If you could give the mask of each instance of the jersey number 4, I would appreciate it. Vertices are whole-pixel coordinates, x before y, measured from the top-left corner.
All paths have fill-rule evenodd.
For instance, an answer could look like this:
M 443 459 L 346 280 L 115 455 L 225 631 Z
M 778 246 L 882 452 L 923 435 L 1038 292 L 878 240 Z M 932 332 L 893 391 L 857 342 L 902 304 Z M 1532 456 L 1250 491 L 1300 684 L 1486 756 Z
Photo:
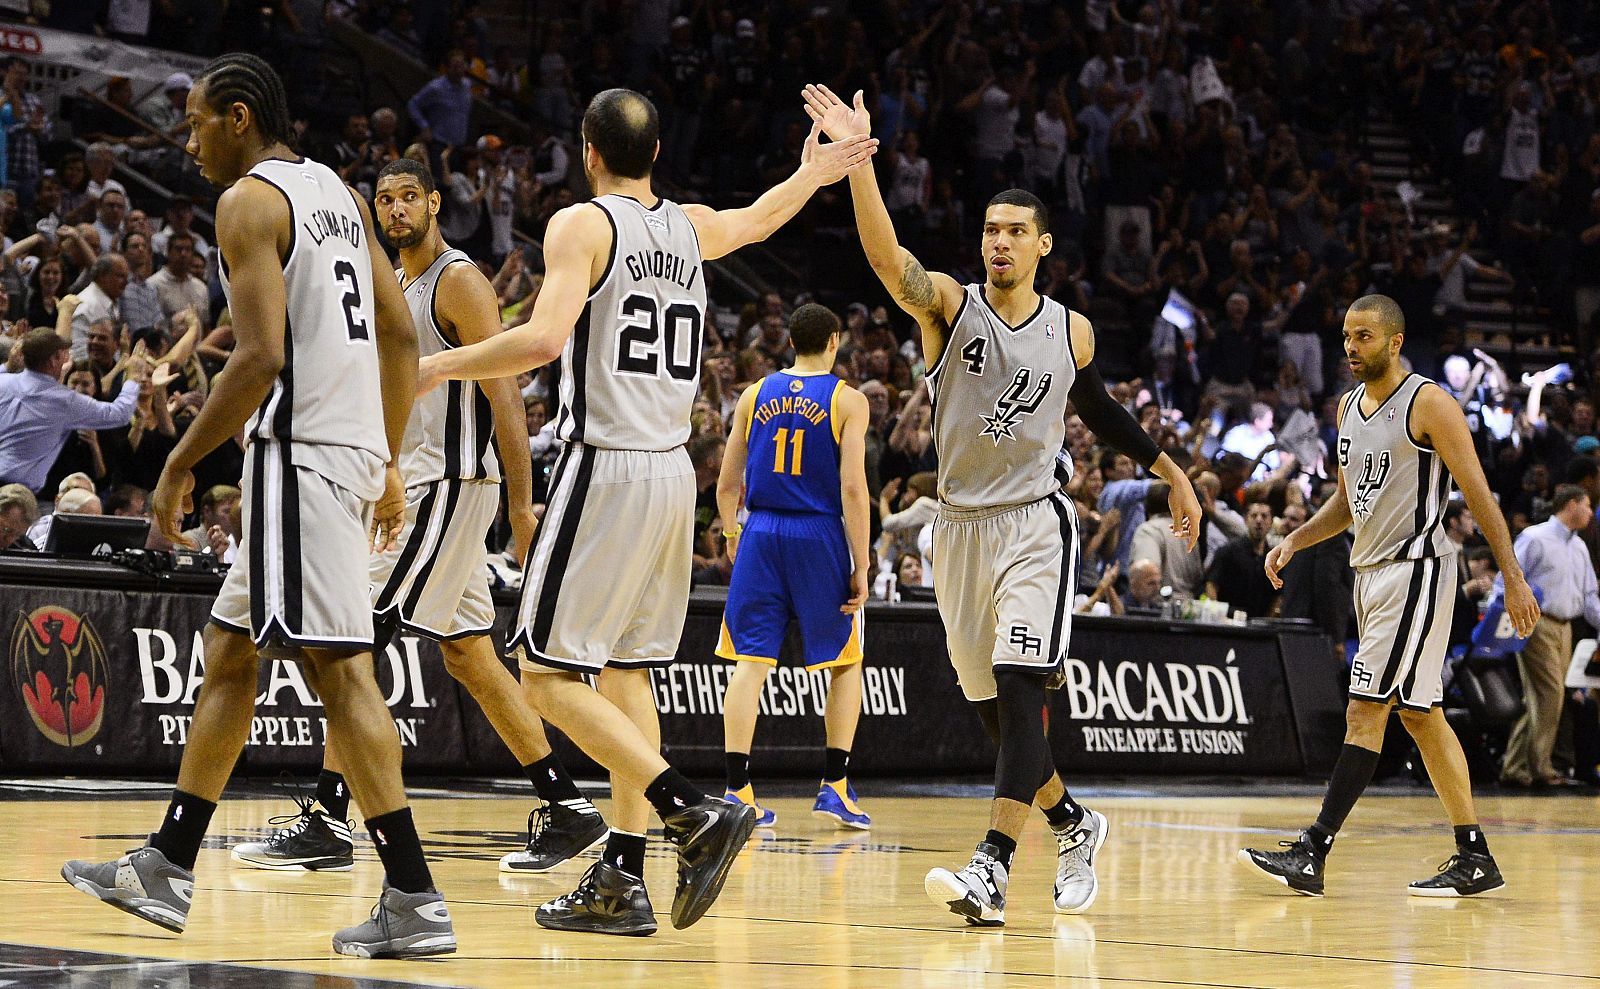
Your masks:
M 693 381 L 699 369 L 702 341 L 703 314 L 696 304 L 683 301 L 672 302 L 662 311 L 653 297 L 636 292 L 626 297 L 619 307 L 618 318 L 623 326 L 618 342 L 616 368 L 619 373 L 652 376 L 659 376 L 662 363 L 671 378 L 681 381 Z
M 961 356 L 966 365 L 966 373 L 982 376 L 986 362 L 986 354 L 988 338 L 983 336 L 976 336 L 961 349 Z
M 369 343 L 371 338 L 370 329 L 363 309 L 359 278 L 356 266 L 350 258 L 339 256 L 332 259 L 332 275 L 334 282 L 344 290 L 341 301 L 349 343 Z

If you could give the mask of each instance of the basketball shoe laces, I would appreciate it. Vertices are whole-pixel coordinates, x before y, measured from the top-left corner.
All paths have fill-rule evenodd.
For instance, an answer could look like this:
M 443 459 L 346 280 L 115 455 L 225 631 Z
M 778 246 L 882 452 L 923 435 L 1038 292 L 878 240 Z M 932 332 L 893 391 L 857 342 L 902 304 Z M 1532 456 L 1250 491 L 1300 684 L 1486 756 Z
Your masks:
M 286 772 L 280 776 L 280 785 L 293 789 L 289 795 L 298 807 L 297 812 L 268 819 L 268 825 L 279 829 L 266 839 L 266 843 L 271 846 L 278 846 L 299 835 L 313 823 L 314 815 L 315 796 L 307 796 L 304 787 L 294 780 L 292 776 Z
M 531 854 L 537 854 L 541 852 L 544 840 L 549 831 L 551 820 L 550 804 L 542 803 L 529 813 L 528 828 L 529 836 L 526 851 Z

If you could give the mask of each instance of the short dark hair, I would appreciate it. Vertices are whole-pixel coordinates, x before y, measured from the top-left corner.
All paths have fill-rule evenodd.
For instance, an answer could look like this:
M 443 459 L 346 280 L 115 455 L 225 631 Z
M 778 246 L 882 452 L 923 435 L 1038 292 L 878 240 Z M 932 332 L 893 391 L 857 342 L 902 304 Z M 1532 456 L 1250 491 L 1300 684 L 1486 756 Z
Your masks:
M 985 211 L 996 205 L 1014 205 L 1028 208 L 1032 210 L 1037 233 L 1041 236 L 1050 232 L 1050 222 L 1048 208 L 1041 199 L 1029 191 L 1019 188 L 1013 188 L 998 193 L 986 204 Z
M 22 338 L 22 354 L 24 365 L 28 370 L 42 371 L 58 352 L 71 349 L 71 344 L 56 333 L 53 328 L 43 327 L 31 330 Z
M 1098 460 L 1098 465 L 1103 472 L 1114 467 L 1116 461 L 1118 457 L 1127 457 L 1128 455 L 1119 450 L 1108 446 L 1101 453 Z
M 148 493 L 142 488 L 130 483 L 125 483 L 114 486 L 107 494 L 102 503 L 103 510 L 106 515 L 114 515 L 121 510 L 130 507 L 137 501 L 145 501 L 148 507 Z
M 1600 473 L 1600 462 L 1588 455 L 1576 455 L 1568 463 L 1565 474 L 1565 482 L 1571 484 L 1580 484 L 1593 478 Z
M 1405 331 L 1405 320 L 1403 312 L 1395 300 L 1385 295 L 1371 294 L 1356 299 L 1349 307 L 1350 312 L 1366 312 L 1374 315 L 1387 334 L 1391 336 Z
M 642 179 L 649 176 L 654 162 L 659 134 L 659 120 L 656 108 L 650 100 L 638 92 L 622 88 L 611 88 L 596 94 L 587 107 L 582 122 L 582 135 L 585 142 L 595 147 L 608 171 L 621 178 Z
M 196 242 L 195 236 L 191 233 L 186 231 L 173 231 L 168 237 L 167 242 L 168 254 L 170 254 L 172 245 L 176 242 L 181 241 L 187 241 L 190 245 L 192 249 L 195 246 Z
M 1170 506 L 1168 500 L 1171 491 L 1170 486 L 1166 482 L 1156 481 L 1150 484 L 1145 498 L 1144 505 L 1147 519 L 1170 514 Z
M 377 182 L 381 183 L 384 178 L 401 175 L 409 176 L 417 180 L 426 194 L 432 194 L 436 189 L 436 184 L 430 168 L 426 163 L 409 158 L 402 157 L 389 162 L 378 173 Z
M 1447 504 L 1443 516 L 1443 520 L 1447 528 L 1458 520 L 1463 514 L 1467 513 L 1468 509 L 1464 501 L 1451 499 Z
M 248 108 L 264 142 L 293 144 L 293 128 L 283 84 L 277 72 L 264 59 L 252 54 L 235 52 L 223 55 L 209 62 L 198 76 L 196 84 L 204 83 L 207 102 L 214 111 L 222 114 L 230 104 L 240 103 Z
M 1562 511 L 1568 504 L 1581 499 L 1587 498 L 1587 494 L 1582 487 L 1576 484 L 1561 484 L 1556 487 L 1552 497 L 1551 510 L 1552 514 Z
M 1498 571 L 1499 569 L 1498 563 L 1491 548 L 1487 546 L 1479 546 L 1467 549 L 1467 558 L 1469 562 L 1479 560 L 1488 562 L 1492 568 Z
M 841 323 L 836 314 L 826 307 L 815 303 L 808 303 L 797 308 L 789 318 L 789 333 L 796 355 L 820 355 L 826 349 L 830 336 L 840 331 Z
M 725 440 L 719 436 L 702 435 L 691 438 L 687 446 L 687 450 L 693 465 L 702 466 L 708 463 L 712 454 L 720 452 L 725 446 Z

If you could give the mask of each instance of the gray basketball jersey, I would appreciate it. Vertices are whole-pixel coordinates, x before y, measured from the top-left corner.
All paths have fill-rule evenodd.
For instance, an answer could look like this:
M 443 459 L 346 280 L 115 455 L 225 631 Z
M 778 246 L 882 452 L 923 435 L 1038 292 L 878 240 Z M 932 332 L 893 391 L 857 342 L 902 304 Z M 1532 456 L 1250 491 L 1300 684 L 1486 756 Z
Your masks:
M 284 266 L 286 297 L 284 364 L 269 395 L 247 425 L 247 437 L 290 444 L 291 462 L 320 472 L 365 498 L 376 498 L 382 491 L 382 468 L 389 456 L 382 407 L 373 304 L 373 274 L 363 220 L 351 192 L 330 168 L 305 158 L 294 161 L 271 159 L 257 164 L 248 174 L 275 187 L 284 197 L 292 214 L 291 240 Z M 231 304 L 227 257 L 221 258 L 221 281 Z
M 1338 458 L 1353 519 L 1354 539 L 1350 565 L 1360 568 L 1396 561 L 1445 556 L 1458 550 L 1444 532 L 1443 519 L 1453 480 L 1439 455 L 1413 438 L 1409 420 L 1419 390 L 1432 382 L 1420 375 L 1412 374 L 1370 415 L 1362 414 L 1361 401 L 1367 386 L 1360 385 L 1346 396 L 1338 443 Z
M 681 206 L 663 199 L 649 209 L 631 197 L 607 194 L 592 201 L 605 212 L 614 232 L 611 256 L 562 355 L 557 431 L 560 438 L 603 448 L 660 452 L 684 445 L 690 433 L 690 414 L 698 392 L 706 296 L 698 238 Z
M 487 396 L 476 381 L 450 381 L 416 400 L 409 418 L 400 454 L 400 470 L 406 486 L 444 479 L 499 481 L 501 476 L 497 455 L 491 441 L 493 434 L 492 410 Z M 436 318 L 435 298 L 439 277 L 454 263 L 473 263 L 463 251 L 447 248 L 416 280 L 406 284 L 403 269 L 397 271 L 416 329 L 420 356 L 432 355 L 458 346 L 446 338 Z
M 1064 409 L 1077 370 L 1070 343 L 1069 312 L 1060 304 L 1042 295 L 1034 315 L 1012 328 L 991 307 L 980 284 L 968 285 L 939 361 L 928 373 L 933 404 L 933 433 L 938 459 L 938 489 L 941 502 L 962 509 L 1001 507 L 1035 502 L 1059 489 L 1055 459 L 1065 440 Z

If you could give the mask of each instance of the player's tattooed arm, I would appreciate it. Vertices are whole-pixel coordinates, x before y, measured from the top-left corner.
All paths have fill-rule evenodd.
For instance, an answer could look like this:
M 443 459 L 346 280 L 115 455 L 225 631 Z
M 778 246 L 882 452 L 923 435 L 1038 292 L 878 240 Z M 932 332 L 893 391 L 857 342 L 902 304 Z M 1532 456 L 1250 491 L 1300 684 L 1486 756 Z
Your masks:
M 935 287 L 929 274 L 911 252 L 903 250 L 904 263 L 902 268 L 897 298 L 905 308 L 924 313 L 936 318 L 938 323 L 943 324 L 943 314 Z

